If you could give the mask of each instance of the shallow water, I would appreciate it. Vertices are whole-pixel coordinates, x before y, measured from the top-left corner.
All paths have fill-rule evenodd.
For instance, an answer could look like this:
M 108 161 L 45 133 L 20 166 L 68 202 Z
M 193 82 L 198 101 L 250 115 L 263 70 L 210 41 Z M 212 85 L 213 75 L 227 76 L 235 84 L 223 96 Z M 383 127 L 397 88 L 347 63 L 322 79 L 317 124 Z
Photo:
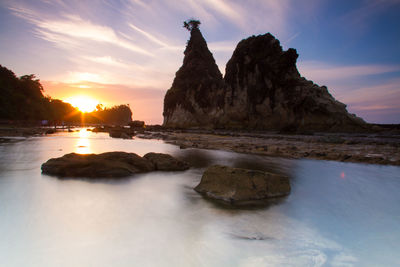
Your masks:
M 0 266 L 255 266 L 400 266 L 398 250 L 400 243 L 400 167 L 384 166 L 309 160 L 289 160 L 246 155 L 219 151 L 188 149 L 183 150 L 159 141 L 138 139 L 134 140 L 111 139 L 106 134 L 82 133 L 62 133 L 48 137 L 29 138 L 23 141 L 0 144 Z M 136 175 L 123 180 L 114 181 L 108 180 L 89 181 L 84 179 L 71 179 L 63 180 L 41 174 L 40 167 L 45 160 L 72 152 L 89 153 L 98 153 L 107 151 L 121 151 L 134 152 L 141 155 L 151 151 L 169 153 L 191 162 L 195 166 L 186 172 L 158 172 Z M 202 198 L 192 188 L 197 185 L 205 168 L 214 163 L 265 170 L 271 170 L 287 174 L 291 178 L 292 191 L 291 195 L 262 207 L 234 209 Z

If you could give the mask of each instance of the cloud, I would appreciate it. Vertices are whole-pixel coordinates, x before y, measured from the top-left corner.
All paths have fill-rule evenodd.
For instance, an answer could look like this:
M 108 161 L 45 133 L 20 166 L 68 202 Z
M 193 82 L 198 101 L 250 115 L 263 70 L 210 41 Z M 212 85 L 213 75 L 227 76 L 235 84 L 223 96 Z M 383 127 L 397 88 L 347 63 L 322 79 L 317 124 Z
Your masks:
M 148 4 L 143 2 L 144 1 L 138 0 L 130 0 L 131 3 L 138 5 L 144 8 L 149 8 Z
M 384 105 L 362 105 L 360 106 L 354 106 L 353 109 L 360 110 L 360 111 L 363 110 L 373 111 L 378 110 L 386 110 L 394 108 L 392 106 Z
M 107 43 L 121 47 L 129 50 L 138 53 L 148 56 L 154 56 L 145 49 L 138 46 L 118 37 L 114 30 L 109 27 L 95 24 L 87 20 L 82 19 L 79 15 L 64 14 L 61 18 L 55 19 L 50 19 L 42 18 L 39 13 L 27 8 L 15 6 L 10 7 L 14 14 L 28 21 L 36 26 L 36 32 L 46 40 L 65 47 L 65 42 L 68 38 L 68 37 L 73 39 L 69 42 L 77 44 L 77 39 L 80 40 L 85 39 L 93 41 Z
M 228 52 L 231 54 L 232 54 L 237 44 L 237 42 L 235 41 L 220 41 L 218 42 L 210 42 L 209 41 L 208 46 L 211 52 L 217 51 L 220 52 Z
M 400 4 L 400 0 L 363 0 L 364 3 L 357 8 L 349 12 L 342 17 L 342 19 L 351 19 L 355 22 L 363 22 L 367 20 L 367 19 L 380 13 L 396 5 Z
M 206 0 L 202 1 L 188 0 L 179 0 L 163 1 L 158 0 L 146 2 L 146 7 L 141 8 L 143 12 L 153 19 L 153 24 L 163 24 L 167 21 L 175 22 L 179 16 L 183 20 L 193 17 L 202 20 L 202 26 L 211 31 L 232 30 L 249 33 L 270 31 L 284 35 L 286 34 L 288 27 L 288 19 L 293 14 L 299 13 L 299 9 L 292 8 L 291 0 L 283 0 L 279 1 L 271 0 L 258 0 L 245 2 L 237 0 Z M 140 7 L 135 1 L 130 1 L 121 12 L 133 21 L 135 26 L 142 29 L 141 25 L 148 19 L 142 15 L 138 9 Z M 309 12 L 308 10 L 302 9 L 302 12 Z M 316 0 L 309 1 L 313 2 Z
M 169 45 L 162 41 L 157 38 L 151 34 L 141 29 L 130 23 L 129 26 L 136 31 L 143 35 L 150 40 L 155 43 L 159 45 L 164 47 L 168 47 Z
M 90 61 L 103 64 L 112 66 L 117 67 L 125 68 L 129 68 L 132 66 L 128 64 L 127 64 L 113 58 L 114 57 L 108 56 L 103 56 L 99 57 L 84 57 L 84 59 L 90 60 Z
M 355 88 L 351 88 L 341 87 L 337 88 L 337 98 L 347 104 L 349 112 L 355 113 L 370 122 L 391 123 L 400 123 L 400 104 L 398 100 L 400 99 L 400 79 L 393 79 L 378 85 L 372 86 L 364 86 L 360 85 Z
M 282 45 L 283 44 L 287 46 L 302 33 L 300 32 L 298 32 L 288 38 L 284 41 L 282 41 Z
M 96 73 L 82 72 L 69 72 L 66 81 L 73 82 L 80 82 L 84 81 L 95 82 L 100 82 L 98 83 L 106 82 L 104 78 L 105 77 L 103 77 Z
M 372 104 L 371 106 L 384 106 L 396 107 L 400 109 L 400 104 L 398 100 L 400 99 L 400 79 L 393 79 L 382 84 L 374 86 L 361 86 L 355 89 L 346 91 L 342 90 L 340 97 L 345 98 L 349 104 L 359 104 L 361 106 Z
M 400 65 L 381 65 L 377 64 L 365 65 L 339 65 L 327 64 L 322 62 L 314 61 L 303 61 L 298 63 L 298 67 L 300 72 L 304 77 L 320 82 L 325 83 L 329 81 L 334 81 L 352 78 L 359 76 L 377 75 L 385 73 L 400 72 Z
M 382 13 L 389 9 L 393 8 L 395 6 L 400 4 L 400 0 L 363 0 L 361 5 L 357 8 L 353 9 L 342 16 L 338 18 L 338 23 L 344 26 L 347 30 L 355 28 L 357 29 L 357 34 L 363 33 L 368 30 L 373 18 L 376 18 Z
M 377 64 L 365 65 L 337 65 L 314 61 L 305 61 L 298 64 L 299 70 L 302 75 L 308 79 L 310 79 L 319 84 L 327 84 L 329 90 L 335 98 L 347 105 L 349 111 L 358 115 L 370 122 L 399 123 L 400 113 L 400 104 L 398 100 L 400 99 L 400 79 L 396 78 L 385 78 L 379 77 L 383 74 L 391 76 L 395 73 L 400 72 L 400 65 L 381 65 Z M 372 76 L 374 81 L 378 85 L 371 85 L 371 81 Z
M 246 21 L 244 18 L 238 11 L 241 11 L 241 7 L 232 2 L 229 2 L 229 4 L 222 0 L 205 0 L 204 3 L 207 3 L 206 7 L 215 11 L 229 19 L 231 22 L 243 28 L 245 27 Z

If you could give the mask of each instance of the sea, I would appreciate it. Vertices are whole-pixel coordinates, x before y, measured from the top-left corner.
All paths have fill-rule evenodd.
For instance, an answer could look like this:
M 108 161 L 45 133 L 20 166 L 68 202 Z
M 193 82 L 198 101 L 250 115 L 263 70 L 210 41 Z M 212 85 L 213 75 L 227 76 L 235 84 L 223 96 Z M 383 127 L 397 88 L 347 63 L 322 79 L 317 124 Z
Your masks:
M 0 266 L 74 267 L 189 266 L 375 266 L 400 266 L 400 167 L 318 160 L 274 158 L 215 150 L 183 149 L 159 140 L 148 140 L 137 138 L 130 140 L 110 138 L 107 133 L 93 133 L 84 128 L 74 133 L 60 132 L 42 137 L 14 138 L 0 144 Z M 133 175 L 124 179 L 100 179 L 72 178 L 62 179 L 42 174 L 41 165 L 49 159 L 73 152 L 80 153 L 100 153 L 110 151 L 134 152 L 142 156 L 149 152 L 167 153 L 189 162 L 192 166 L 189 170 L 181 172 L 155 172 Z M 207 199 L 193 190 L 200 181 L 205 168 L 217 164 L 282 173 L 289 177 L 292 189 L 290 196 L 259 204 L 236 207 Z

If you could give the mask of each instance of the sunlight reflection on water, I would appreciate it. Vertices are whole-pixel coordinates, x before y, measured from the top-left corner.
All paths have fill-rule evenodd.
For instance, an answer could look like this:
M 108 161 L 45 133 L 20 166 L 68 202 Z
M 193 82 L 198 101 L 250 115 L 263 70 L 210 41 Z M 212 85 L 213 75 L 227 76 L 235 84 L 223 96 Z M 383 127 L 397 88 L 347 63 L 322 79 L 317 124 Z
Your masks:
M 79 130 L 79 138 L 77 141 L 76 146 L 76 150 L 75 152 L 79 154 L 87 154 L 92 153 L 91 149 L 90 148 L 89 131 L 85 128 Z

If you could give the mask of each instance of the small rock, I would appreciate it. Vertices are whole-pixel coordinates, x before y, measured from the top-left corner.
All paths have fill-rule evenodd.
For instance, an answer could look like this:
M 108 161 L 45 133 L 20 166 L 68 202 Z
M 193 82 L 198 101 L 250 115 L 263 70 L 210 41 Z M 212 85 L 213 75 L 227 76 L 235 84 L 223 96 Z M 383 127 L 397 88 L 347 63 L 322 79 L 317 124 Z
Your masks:
M 216 165 L 208 168 L 203 175 L 200 184 L 195 187 L 194 190 L 211 198 L 226 201 L 232 203 L 238 201 L 242 201 L 261 200 L 269 198 L 285 196 L 290 193 L 290 186 L 288 177 L 267 172 L 259 171 Z
M 154 164 L 155 170 L 164 171 L 181 171 L 189 169 L 189 165 L 185 162 L 179 160 L 167 154 L 150 152 L 145 155 L 144 154 L 144 158 L 148 160 L 152 163 Z
M 133 134 L 130 132 L 125 132 L 121 130 L 113 130 L 109 132 L 109 136 L 113 138 L 132 139 Z
M 50 129 L 46 130 L 45 134 L 53 134 L 57 131 L 54 129 Z

